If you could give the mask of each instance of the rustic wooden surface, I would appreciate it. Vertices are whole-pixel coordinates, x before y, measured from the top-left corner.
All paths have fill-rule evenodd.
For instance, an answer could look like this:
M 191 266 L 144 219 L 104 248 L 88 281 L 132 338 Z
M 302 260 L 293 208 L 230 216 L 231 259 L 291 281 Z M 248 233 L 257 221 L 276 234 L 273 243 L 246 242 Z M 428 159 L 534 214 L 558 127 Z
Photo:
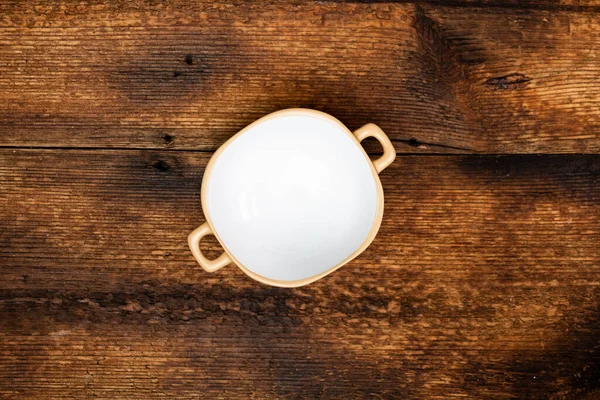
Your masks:
M 600 2 L 571 0 L 551 1 L 471 0 L 422 3 L 304 2 L 65 2 L 2 1 L 0 11 L 0 399 L 294 398 L 515 399 L 600 399 L 600 31 Z M 186 245 L 186 234 L 203 222 L 198 194 L 202 173 L 213 151 L 242 126 L 271 111 L 294 106 L 317 108 L 333 114 L 353 129 L 368 121 L 380 124 L 393 139 L 400 156 L 381 176 L 387 201 L 381 232 L 363 255 L 328 277 L 301 289 L 280 289 L 255 283 L 233 266 L 208 275 L 196 265 Z M 215 256 L 220 248 L 214 240 L 209 242 Z
M 0 137 L 0 146 L 155 148 L 215 150 L 226 138 L 260 116 L 279 109 L 302 106 L 330 112 L 355 130 L 367 120 L 377 123 L 396 141 L 399 152 L 592 153 L 600 151 L 600 110 L 599 15 L 596 11 L 526 10 L 501 7 L 474 8 L 400 4 L 309 3 L 273 2 L 236 5 L 173 1 L 148 5 L 136 2 L 65 3 L 49 2 L 37 7 L 29 0 L 2 7 L 0 45 L 0 122 L 6 129 Z

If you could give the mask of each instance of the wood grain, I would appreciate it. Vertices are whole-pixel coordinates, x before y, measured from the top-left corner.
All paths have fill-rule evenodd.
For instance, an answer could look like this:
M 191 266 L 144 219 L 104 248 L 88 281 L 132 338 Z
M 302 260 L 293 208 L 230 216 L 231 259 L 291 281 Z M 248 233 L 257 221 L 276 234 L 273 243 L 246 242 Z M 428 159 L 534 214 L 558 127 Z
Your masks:
M 385 215 L 379 236 L 362 256 L 320 282 L 295 290 L 266 287 L 252 281 L 232 266 L 210 275 L 196 266 L 185 244 L 186 234 L 203 222 L 198 198 L 201 175 L 210 155 L 198 152 L 144 151 L 0 150 L 0 381 L 1 398 L 182 398 L 478 398 L 594 398 L 600 379 L 600 310 L 600 156 L 402 156 L 381 175 L 386 196 Z M 216 256 L 218 245 L 210 242 Z
M 598 12 L 600 9 L 600 2 L 597 0 L 432 0 L 424 3 L 446 6 L 461 7 L 469 8 L 476 7 L 482 7 L 505 8 L 525 11 L 530 10 L 570 11 L 585 12 Z M 392 1 L 395 3 L 401 1 Z
M 333 114 L 354 130 L 366 122 L 376 122 L 392 137 L 400 153 L 597 153 L 600 149 L 600 86 L 599 81 L 600 21 L 593 2 L 560 1 L 526 2 L 523 7 L 554 8 L 521 10 L 511 1 L 476 2 L 487 7 L 471 8 L 472 2 L 454 2 L 452 7 L 412 3 L 368 4 L 345 2 L 198 2 L 170 1 L 149 3 L 136 1 L 43 2 L 2 2 L 0 25 L 0 146 L 181 149 L 214 150 L 234 133 L 262 115 L 287 107 L 315 108 Z
M 433 0 L 428 3 L 340 1 L 86 1 L 0 1 L 0 399 L 163 398 L 192 399 L 367 398 L 442 399 L 599 399 L 600 391 L 600 155 L 532 155 L 543 153 L 598 153 L 600 149 L 600 3 L 595 0 Z M 381 176 L 387 202 L 381 232 L 364 254 L 326 279 L 293 291 L 259 285 L 233 266 L 209 275 L 196 265 L 186 245 L 186 235 L 202 222 L 199 191 L 202 172 L 213 151 L 235 132 L 262 115 L 287 107 L 309 107 L 329 112 L 353 129 L 372 121 L 388 132 L 401 156 Z M 220 253 L 218 242 L 206 239 L 213 257 Z M 377 145 L 365 143 L 370 153 L 377 153 Z

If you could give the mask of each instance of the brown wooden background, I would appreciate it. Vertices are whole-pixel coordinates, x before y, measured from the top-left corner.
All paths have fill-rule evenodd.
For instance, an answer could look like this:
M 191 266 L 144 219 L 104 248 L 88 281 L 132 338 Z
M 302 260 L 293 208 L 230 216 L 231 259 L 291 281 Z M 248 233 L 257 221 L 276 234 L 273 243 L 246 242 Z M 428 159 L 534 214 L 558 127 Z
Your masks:
M 504 0 L 432 1 L 427 3 L 332 1 L 185 2 L 181 1 L 1 1 L 0 5 L 0 399 L 296 398 L 517 399 L 600 399 L 600 3 L 592 0 Z M 378 123 L 394 141 L 400 156 L 381 176 L 386 196 L 384 221 L 377 239 L 362 256 L 327 278 L 301 289 L 277 289 L 255 283 L 233 266 L 208 275 L 196 265 L 186 245 L 186 235 L 203 221 L 198 197 L 203 168 L 216 148 L 235 132 L 262 115 L 286 107 L 309 107 L 333 114 L 354 130 L 366 122 Z

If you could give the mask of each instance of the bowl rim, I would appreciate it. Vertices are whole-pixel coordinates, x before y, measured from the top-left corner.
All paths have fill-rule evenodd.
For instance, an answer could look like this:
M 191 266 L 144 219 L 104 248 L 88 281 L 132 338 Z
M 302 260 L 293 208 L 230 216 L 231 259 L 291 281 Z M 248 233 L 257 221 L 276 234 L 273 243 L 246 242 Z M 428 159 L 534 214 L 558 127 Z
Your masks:
M 231 261 L 249 277 L 259 282 L 272 286 L 290 288 L 304 286 L 323 278 L 351 261 L 362 253 L 372 243 L 380 228 L 383 216 L 384 206 L 384 192 L 379 176 L 372 161 L 357 138 L 341 121 L 327 113 L 316 110 L 301 108 L 288 108 L 268 114 L 256 120 L 235 134 L 219 147 L 209 160 L 204 172 L 201 185 L 201 204 L 205 219 L 215 237 Z M 355 251 L 339 263 L 320 273 L 304 279 L 287 281 L 268 278 L 254 272 L 234 257 L 216 230 L 207 209 L 208 184 L 215 163 L 224 150 L 238 138 L 260 123 L 283 116 L 312 116 L 336 124 L 355 142 L 365 158 L 371 170 L 376 188 L 377 199 L 376 214 L 367 237 Z

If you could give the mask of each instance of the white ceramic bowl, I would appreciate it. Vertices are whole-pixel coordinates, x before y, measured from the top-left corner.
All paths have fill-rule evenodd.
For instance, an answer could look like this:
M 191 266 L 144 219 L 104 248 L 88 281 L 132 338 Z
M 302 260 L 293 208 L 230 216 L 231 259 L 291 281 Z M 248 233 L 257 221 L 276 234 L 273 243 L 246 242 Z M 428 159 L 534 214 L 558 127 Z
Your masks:
M 201 191 L 201 199 L 206 222 L 189 235 L 188 241 L 195 258 L 205 270 L 211 272 L 233 262 L 249 276 L 263 283 L 284 287 L 302 286 L 323 277 L 358 256 L 373 240 L 379 228 L 383 214 L 383 192 L 378 174 L 395 159 L 394 147 L 382 130 L 374 124 L 367 124 L 353 133 L 334 117 L 318 111 L 303 109 L 289 109 L 270 114 L 254 122 L 227 141 L 212 157 L 205 171 Z M 200 249 L 200 239 L 207 234 L 214 234 L 226 252 L 214 260 L 205 259 Z M 360 144 L 361 140 L 371 135 L 381 142 L 384 152 L 382 157 L 372 162 Z

